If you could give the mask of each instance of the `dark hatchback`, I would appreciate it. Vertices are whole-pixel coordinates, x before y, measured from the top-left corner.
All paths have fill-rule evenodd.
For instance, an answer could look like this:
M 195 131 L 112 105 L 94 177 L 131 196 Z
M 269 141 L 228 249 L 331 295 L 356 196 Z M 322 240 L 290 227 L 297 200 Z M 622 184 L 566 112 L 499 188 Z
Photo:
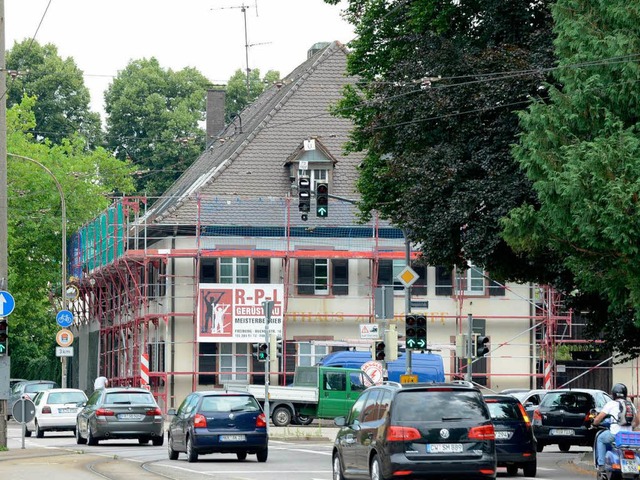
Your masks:
M 487 406 L 479 390 L 468 383 L 462 382 L 401 385 L 393 382 L 388 382 L 382 385 L 370 387 L 361 394 L 347 417 L 339 417 L 334 421 L 340 428 L 335 441 L 332 455 L 334 480 L 365 478 L 380 480 L 396 478 L 479 479 L 493 479 L 496 475 L 496 451 L 493 426 Z
M 537 468 L 536 442 L 530 420 L 521 402 L 516 398 L 510 395 L 485 395 L 485 401 L 489 409 L 495 430 L 497 461 L 498 467 L 506 467 L 508 475 L 516 475 L 518 469 L 522 469 L 525 477 L 535 477 Z
M 568 452 L 571 446 L 592 446 L 597 429 L 590 429 L 594 415 L 593 411 L 600 411 L 611 398 L 604 391 L 589 389 L 558 389 L 549 391 L 542 400 L 538 408 L 534 411 L 533 418 L 534 435 L 537 441 L 537 451 L 541 452 L 546 445 L 557 444 L 561 451 Z
M 188 462 L 197 462 L 199 454 L 222 453 L 234 453 L 240 461 L 245 460 L 248 454 L 256 454 L 258 462 L 266 462 L 268 455 L 268 440 L 266 418 L 260 405 L 253 395 L 243 392 L 219 391 L 202 391 L 189 394 L 177 410 L 171 409 L 168 413 L 173 416 L 168 429 L 168 455 L 170 460 L 177 460 L 180 452 L 186 452 Z

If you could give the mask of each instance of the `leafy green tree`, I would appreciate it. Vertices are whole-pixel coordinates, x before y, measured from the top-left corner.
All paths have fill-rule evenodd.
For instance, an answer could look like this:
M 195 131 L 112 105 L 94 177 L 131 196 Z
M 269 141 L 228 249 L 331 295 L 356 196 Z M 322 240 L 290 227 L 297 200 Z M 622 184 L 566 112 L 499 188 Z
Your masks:
M 65 197 L 68 235 L 108 206 L 110 195 L 132 192 L 131 168 L 102 148 L 88 150 L 80 137 L 61 140 L 56 144 L 48 141 L 36 142 L 32 132 L 36 124 L 35 109 L 36 101 L 34 97 L 25 97 L 21 103 L 13 105 L 7 112 L 8 180 L 8 221 L 9 285 L 16 299 L 16 308 L 9 318 L 11 366 L 11 375 L 20 378 L 42 378 L 56 380 L 60 378 L 60 362 L 55 358 L 56 307 L 51 301 L 51 292 L 59 288 L 62 271 L 61 263 L 62 225 L 61 199 L 55 183 L 45 170 L 30 161 L 19 158 L 14 155 L 31 158 L 48 168 L 60 183 Z
M 527 174 L 537 195 L 538 202 L 526 204 L 512 211 L 505 223 L 505 238 L 515 249 L 527 253 L 548 249 L 554 251 L 573 274 L 581 297 L 591 299 L 591 321 L 594 331 L 601 330 L 609 345 L 631 357 L 640 354 L 640 270 L 637 262 L 640 245 L 640 123 L 637 112 L 640 108 L 640 66 L 637 61 L 640 44 L 640 6 L 634 3 L 612 0 L 608 2 L 591 2 L 583 0 L 559 0 L 553 9 L 556 39 L 555 44 L 559 65 L 553 76 L 562 87 L 549 86 L 549 101 L 538 101 L 519 116 L 523 133 L 514 151 L 515 157 Z
M 118 75 L 105 92 L 105 109 L 107 116 L 107 143 L 119 159 L 130 159 L 138 170 L 136 185 L 138 191 L 152 197 L 162 194 L 198 156 L 204 148 L 205 133 L 198 123 L 204 121 L 206 91 L 210 82 L 194 68 L 186 68 L 177 72 L 163 69 L 156 58 L 131 61 Z
M 33 107 L 36 123 L 32 131 L 37 139 L 47 139 L 58 144 L 76 134 L 84 137 L 87 147 L 94 147 L 102 143 L 102 134 L 99 114 L 90 111 L 90 92 L 84 84 L 83 73 L 77 66 L 72 58 L 63 59 L 59 56 L 57 47 L 52 44 L 42 46 L 35 41 L 29 39 L 15 44 L 6 54 L 6 67 L 12 74 L 7 76 L 8 93 L 7 102 L 8 106 L 19 104 L 24 95 L 37 97 L 38 101 Z
M 547 1 L 505 0 L 453 2 L 449 0 L 350 0 L 344 16 L 355 26 L 357 38 L 350 43 L 352 52 L 348 60 L 348 73 L 360 78 L 359 83 L 345 90 L 344 98 L 335 110 L 337 114 L 352 119 L 356 124 L 347 150 L 367 152 L 361 168 L 358 186 L 361 196 L 360 208 L 365 218 L 374 210 L 404 229 L 412 241 L 419 245 L 430 264 L 455 265 L 465 269 L 469 261 L 485 267 L 498 277 L 521 277 L 531 268 L 530 261 L 515 255 L 502 239 L 499 219 L 524 201 L 532 203 L 535 199 L 528 180 L 512 157 L 510 149 L 518 133 L 516 109 L 526 107 L 529 95 L 536 95 L 546 75 L 538 69 L 552 65 L 551 19 Z M 325 0 L 336 5 L 338 0 Z
M 260 79 L 260 73 L 259 69 L 250 70 L 249 79 L 249 91 L 247 91 L 247 78 L 245 73 L 239 68 L 228 81 L 226 88 L 225 117 L 226 122 L 229 122 L 248 105 L 254 101 L 258 96 L 262 94 L 267 87 L 279 80 L 280 75 L 278 71 L 270 70 L 265 74 L 264 78 Z

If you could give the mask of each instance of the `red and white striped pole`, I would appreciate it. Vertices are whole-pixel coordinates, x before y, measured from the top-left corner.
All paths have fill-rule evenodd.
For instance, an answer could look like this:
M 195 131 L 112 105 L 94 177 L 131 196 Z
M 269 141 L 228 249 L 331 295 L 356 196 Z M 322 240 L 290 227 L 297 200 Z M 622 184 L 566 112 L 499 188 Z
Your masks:
M 546 362 L 545 364 L 544 377 L 544 389 L 552 389 L 551 366 L 551 362 Z
M 149 358 L 148 354 L 144 353 L 141 356 L 141 387 L 150 390 L 149 379 Z

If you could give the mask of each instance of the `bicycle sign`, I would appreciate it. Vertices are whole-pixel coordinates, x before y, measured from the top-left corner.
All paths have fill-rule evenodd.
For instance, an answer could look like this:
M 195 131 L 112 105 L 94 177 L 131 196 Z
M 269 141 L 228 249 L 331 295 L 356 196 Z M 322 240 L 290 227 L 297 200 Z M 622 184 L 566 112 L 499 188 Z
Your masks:
M 56 320 L 59 326 L 63 328 L 69 327 L 73 322 L 73 313 L 68 310 L 62 310 L 58 312 L 56 316 Z

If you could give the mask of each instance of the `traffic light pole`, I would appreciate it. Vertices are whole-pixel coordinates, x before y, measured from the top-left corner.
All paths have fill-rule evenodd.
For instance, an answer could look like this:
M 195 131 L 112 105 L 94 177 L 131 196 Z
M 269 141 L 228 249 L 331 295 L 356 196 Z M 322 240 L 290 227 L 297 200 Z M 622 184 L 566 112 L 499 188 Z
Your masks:
M 405 287 L 405 317 L 411 313 L 411 287 L 407 285 Z M 412 349 L 407 348 L 405 343 L 406 368 L 405 372 L 408 376 L 412 374 Z M 411 245 L 405 230 L 403 232 L 405 239 L 405 257 L 406 265 L 409 266 L 411 265 Z
M 473 346 L 473 319 L 472 314 L 468 313 L 468 329 L 467 342 L 466 346 L 467 366 L 465 374 L 465 380 L 471 382 L 472 382 Z
M 266 424 L 267 436 L 269 433 L 270 414 L 269 403 L 269 385 L 270 381 L 269 376 L 269 366 L 270 362 L 268 357 L 264 362 L 265 366 L 264 368 L 265 374 L 265 388 L 264 411 L 266 419 Z M 267 353 L 270 349 L 269 343 L 270 341 L 269 334 L 269 327 L 274 301 L 264 301 L 262 304 L 265 316 L 265 342 L 267 345 Z

